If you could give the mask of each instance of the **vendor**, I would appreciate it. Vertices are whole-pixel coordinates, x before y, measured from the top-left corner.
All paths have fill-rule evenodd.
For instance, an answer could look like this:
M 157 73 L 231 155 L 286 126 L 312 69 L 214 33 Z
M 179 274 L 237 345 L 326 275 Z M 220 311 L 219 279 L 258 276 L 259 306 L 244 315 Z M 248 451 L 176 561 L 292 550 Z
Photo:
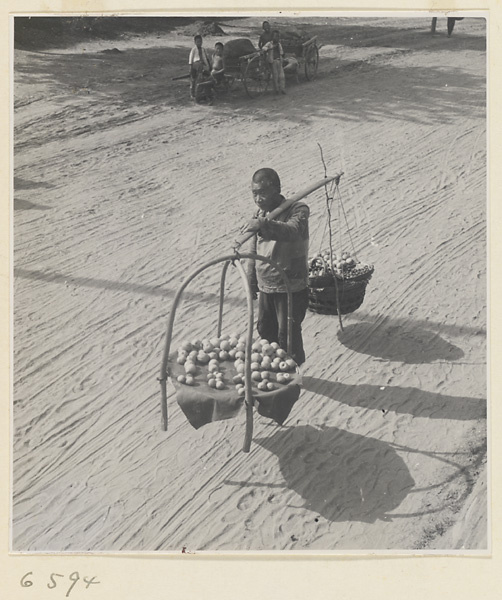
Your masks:
M 276 171 L 270 168 L 261 168 L 253 174 L 251 187 L 254 200 L 258 210 L 248 224 L 246 230 L 254 233 L 251 252 L 272 259 L 282 267 L 289 279 L 292 293 L 292 358 L 300 365 L 306 360 L 302 336 L 302 325 L 308 306 L 308 285 L 309 207 L 301 201 L 296 202 L 273 220 L 266 220 L 266 215 L 284 203 L 286 199 L 282 196 L 280 178 Z M 288 311 L 287 306 L 287 289 L 281 276 L 272 265 L 258 261 L 250 261 L 248 275 L 255 298 L 259 292 L 257 329 L 260 336 L 270 342 L 277 342 L 281 348 L 287 348 Z

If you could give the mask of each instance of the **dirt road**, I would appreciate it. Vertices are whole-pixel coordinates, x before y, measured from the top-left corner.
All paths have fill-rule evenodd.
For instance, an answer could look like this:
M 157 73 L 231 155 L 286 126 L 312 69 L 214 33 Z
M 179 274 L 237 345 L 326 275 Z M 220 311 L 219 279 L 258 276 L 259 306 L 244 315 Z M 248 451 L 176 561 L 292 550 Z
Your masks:
M 188 82 L 170 79 L 185 72 L 191 38 L 177 31 L 159 36 L 132 36 L 41 52 L 15 50 L 15 81 L 13 549 L 30 551 L 255 550 L 431 550 L 486 548 L 486 199 L 485 22 L 481 19 L 464 19 L 448 39 L 440 21 L 434 38 L 425 19 L 342 19 L 301 21 L 323 41 L 318 78 L 313 82 L 287 80 L 287 96 L 249 100 L 240 86 L 210 106 L 188 104 Z M 253 212 L 249 178 L 258 167 L 271 166 L 279 172 L 286 197 L 324 176 L 317 143 L 323 146 L 329 172 L 345 171 L 340 188 L 357 256 L 377 266 L 362 308 L 345 319 L 342 333 L 336 318 L 309 313 L 303 327 L 307 354 L 302 395 L 282 428 L 257 415 L 251 454 L 241 453 L 245 417 L 193 430 L 171 397 L 169 432 L 161 431 L 158 374 L 171 301 L 184 276 L 202 261 L 230 251 L 238 226 Z M 215 333 L 219 269 L 202 276 L 189 290 L 175 327 L 176 341 Z M 245 328 L 245 300 L 236 274 L 230 278 L 224 322 L 232 330 Z M 311 195 L 311 250 L 325 245 L 323 191 Z M 206 46 L 235 37 L 258 38 L 259 19 L 222 21 L 227 38 L 205 38 Z M 339 245 L 351 247 L 347 234 Z

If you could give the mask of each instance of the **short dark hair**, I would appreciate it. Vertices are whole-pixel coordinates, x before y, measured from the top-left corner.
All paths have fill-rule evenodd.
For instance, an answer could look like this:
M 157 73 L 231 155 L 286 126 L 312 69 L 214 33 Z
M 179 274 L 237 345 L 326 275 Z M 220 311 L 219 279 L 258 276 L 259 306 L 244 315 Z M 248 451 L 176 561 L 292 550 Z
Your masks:
M 269 21 L 263 21 L 262 25 L 262 29 L 265 24 L 266 24 L 270 25 Z
M 279 176 L 275 170 L 270 168 L 261 168 L 255 172 L 252 178 L 252 182 L 265 181 L 271 186 L 277 189 L 278 193 L 281 191 L 281 184 Z
M 200 39 L 202 42 L 202 35 L 198 34 L 197 33 L 194 37 L 194 41 L 197 41 L 195 40 Z
M 215 47 L 222 47 L 223 49 L 224 44 L 221 42 L 216 42 L 215 45 Z

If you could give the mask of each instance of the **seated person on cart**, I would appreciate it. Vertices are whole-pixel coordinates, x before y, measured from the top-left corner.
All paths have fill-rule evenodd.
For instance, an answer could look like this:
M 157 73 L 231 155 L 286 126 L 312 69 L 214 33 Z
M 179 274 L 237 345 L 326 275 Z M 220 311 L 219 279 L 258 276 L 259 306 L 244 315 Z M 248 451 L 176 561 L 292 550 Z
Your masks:
M 213 80 L 216 85 L 224 83 L 225 79 L 225 73 L 223 57 L 223 43 L 219 42 L 216 42 L 215 47 L 215 51 L 212 58 L 212 65 L 211 76 Z
M 190 76 L 191 88 L 190 86 L 191 97 L 192 101 L 198 99 L 198 84 L 206 82 L 211 83 L 210 78 L 211 65 L 209 57 L 206 51 L 202 46 L 202 35 L 194 35 L 194 41 L 195 45 L 192 49 L 189 56 Z M 212 99 L 212 92 L 211 85 L 205 85 L 204 88 L 209 99 Z
M 308 289 L 309 207 L 301 201 L 296 202 L 273 220 L 268 220 L 264 217 L 283 203 L 286 199 L 282 196 L 280 178 L 275 170 L 268 168 L 261 168 L 253 175 L 252 182 L 253 197 L 258 209 L 253 218 L 248 222 L 247 230 L 256 233 L 252 239 L 252 252 L 274 260 L 283 268 L 290 281 L 292 296 L 292 357 L 300 366 L 305 360 L 301 326 L 308 307 Z M 271 342 L 277 342 L 283 348 L 287 348 L 287 323 L 288 319 L 287 300 L 287 291 L 282 278 L 275 268 L 268 264 L 260 261 L 250 261 L 248 271 L 251 288 L 255 295 L 259 292 L 257 329 L 261 337 Z

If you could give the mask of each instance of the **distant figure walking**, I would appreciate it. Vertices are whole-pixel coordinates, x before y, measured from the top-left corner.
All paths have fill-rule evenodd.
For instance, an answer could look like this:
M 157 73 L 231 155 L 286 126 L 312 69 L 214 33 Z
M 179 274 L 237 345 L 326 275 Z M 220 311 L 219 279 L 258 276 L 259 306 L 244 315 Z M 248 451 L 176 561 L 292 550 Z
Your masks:
M 463 17 L 451 18 L 453 17 L 448 17 L 447 20 L 447 31 L 448 37 L 451 37 L 455 24 L 456 20 L 457 21 L 463 20 Z M 433 35 L 436 31 L 437 19 L 437 17 L 434 17 L 432 19 L 431 28 L 431 32 Z

